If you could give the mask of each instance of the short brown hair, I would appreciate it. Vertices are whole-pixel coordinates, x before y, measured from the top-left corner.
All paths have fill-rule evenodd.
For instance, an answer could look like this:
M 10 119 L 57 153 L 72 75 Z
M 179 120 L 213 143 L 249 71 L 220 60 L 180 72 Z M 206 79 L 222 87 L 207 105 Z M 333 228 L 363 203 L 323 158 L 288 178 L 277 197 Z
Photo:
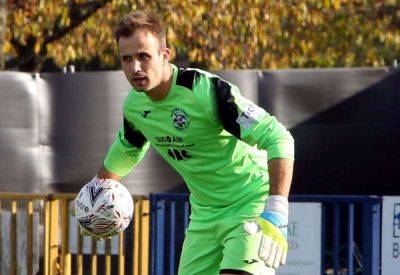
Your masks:
M 140 30 L 146 30 L 150 32 L 158 38 L 160 43 L 161 47 L 166 47 L 166 36 L 164 28 L 162 26 L 160 21 L 156 15 L 152 13 L 143 11 L 137 11 L 124 16 L 119 22 L 116 27 L 114 31 L 114 36 L 118 44 L 118 42 L 120 37 L 128 37 L 134 34 L 135 31 Z

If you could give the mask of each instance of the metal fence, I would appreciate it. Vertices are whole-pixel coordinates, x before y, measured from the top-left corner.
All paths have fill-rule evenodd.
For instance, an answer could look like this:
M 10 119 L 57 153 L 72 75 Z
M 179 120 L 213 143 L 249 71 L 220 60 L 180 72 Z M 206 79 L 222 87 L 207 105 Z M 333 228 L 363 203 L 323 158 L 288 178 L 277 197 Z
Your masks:
M 354 274 L 373 275 L 380 274 L 380 253 L 381 219 L 381 207 L 382 201 L 381 197 L 373 196 L 332 196 L 299 195 L 295 196 L 291 196 L 290 200 L 294 202 L 318 202 L 322 203 L 322 242 L 321 275 L 330 271 L 334 274 Z
M 321 265 L 321 274 L 352 274 L 375 275 L 380 273 L 380 242 L 381 198 L 374 196 L 322 196 L 298 195 L 289 197 L 291 202 L 318 202 L 322 204 Z M 152 194 L 150 198 L 151 228 L 151 275 L 176 275 L 180 251 L 184 237 L 184 232 L 189 222 L 189 196 L 185 194 Z
M 0 274 L 8 274 L 12 275 L 21 274 L 65 275 L 76 274 L 103 274 L 107 275 L 120 274 L 147 275 L 149 270 L 149 201 L 142 197 L 134 196 L 135 210 L 133 223 L 128 229 L 110 240 L 96 241 L 89 237 L 82 237 L 76 224 L 68 213 L 68 202 L 74 198 L 77 194 L 36 194 L 0 193 Z
M 149 201 L 143 197 L 134 197 L 135 205 L 134 221 L 131 227 L 112 240 L 97 242 L 90 238 L 81 236 L 68 214 L 68 203 L 76 194 L 34 194 L 0 193 L 0 274 L 42 274 L 46 275 L 61 274 L 136 274 L 169 275 L 176 274 L 185 231 L 189 223 L 190 207 L 187 194 L 152 194 Z M 314 196 L 298 195 L 289 197 L 291 202 L 320 202 L 322 207 L 321 262 L 321 274 L 360 274 L 367 275 L 380 273 L 380 248 L 381 198 L 374 196 Z M 115 248 L 117 252 L 111 252 Z

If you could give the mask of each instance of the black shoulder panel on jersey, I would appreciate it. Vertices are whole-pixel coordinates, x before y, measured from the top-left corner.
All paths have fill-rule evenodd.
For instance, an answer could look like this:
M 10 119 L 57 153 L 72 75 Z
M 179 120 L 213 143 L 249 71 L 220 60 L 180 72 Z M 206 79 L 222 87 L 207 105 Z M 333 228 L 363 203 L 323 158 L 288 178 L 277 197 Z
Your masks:
M 127 141 L 132 145 L 138 148 L 140 148 L 145 144 L 146 140 L 146 139 L 143 134 L 139 131 L 131 127 L 126 118 L 124 116 L 124 136 Z
M 225 81 L 219 78 L 212 78 L 211 80 L 215 88 L 216 103 L 217 105 L 219 118 L 225 130 L 226 130 L 233 135 L 239 139 L 240 139 L 240 126 L 236 121 L 238 117 L 238 108 L 234 100 L 234 98 L 231 92 L 231 86 Z
M 181 68 L 179 68 L 176 83 L 176 85 L 185 87 L 189 89 L 189 90 L 193 90 L 193 86 L 196 78 L 199 74 L 200 73 L 195 70 L 189 70 Z

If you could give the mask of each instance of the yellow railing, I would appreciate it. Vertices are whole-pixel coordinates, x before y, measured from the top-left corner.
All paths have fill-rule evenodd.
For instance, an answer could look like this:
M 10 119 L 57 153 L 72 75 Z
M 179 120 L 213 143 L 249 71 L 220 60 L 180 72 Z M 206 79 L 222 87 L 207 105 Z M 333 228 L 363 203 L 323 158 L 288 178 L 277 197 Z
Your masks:
M 10 210 L 10 266 L 9 271 L 10 275 L 15 275 L 21 267 L 17 260 L 17 239 L 18 235 L 17 220 L 18 212 L 27 211 L 26 222 L 27 241 L 26 252 L 26 269 L 28 275 L 33 274 L 33 247 L 34 217 L 35 211 L 39 216 L 39 227 L 43 227 L 42 232 L 38 232 L 42 237 L 41 247 L 43 263 L 40 265 L 44 275 L 97 274 L 98 259 L 97 246 L 97 240 L 91 239 L 90 268 L 84 266 L 83 238 L 77 229 L 77 252 L 73 256 L 70 250 L 70 240 L 68 204 L 77 195 L 72 193 L 44 194 L 0 193 L 0 225 L 6 221 L 1 220 L 1 212 L 5 209 Z M 150 218 L 149 214 L 150 208 L 148 200 L 140 196 L 134 196 L 135 209 L 133 222 L 132 243 L 126 244 L 125 232 L 120 233 L 118 237 L 118 275 L 125 274 L 126 251 L 125 246 L 132 245 L 132 258 L 131 273 L 135 275 L 147 275 L 149 271 L 149 228 Z M 104 269 L 101 274 L 112 275 L 111 240 L 105 240 Z M 0 226 L 0 249 L 4 245 L 1 239 L 2 234 Z M 0 250 L 0 270 L 1 272 L 2 255 Z M 74 256 L 76 261 L 71 261 Z

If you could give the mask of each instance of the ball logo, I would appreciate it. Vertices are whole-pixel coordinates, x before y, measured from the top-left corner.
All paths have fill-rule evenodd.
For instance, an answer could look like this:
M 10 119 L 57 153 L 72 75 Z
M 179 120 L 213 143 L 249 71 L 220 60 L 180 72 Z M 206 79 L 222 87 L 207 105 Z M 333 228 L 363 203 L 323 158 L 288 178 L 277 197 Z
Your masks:
M 97 200 L 101 195 L 101 194 L 105 192 L 106 189 L 110 189 L 111 188 L 111 184 L 106 181 L 107 180 L 100 179 L 99 180 L 93 183 L 88 185 L 87 188 L 90 196 L 90 200 L 92 207 L 94 206 Z
M 81 202 L 82 201 L 77 200 L 76 203 L 76 207 L 80 209 L 85 212 L 89 212 L 89 207 L 88 207 Z
M 186 129 L 189 125 L 190 123 L 189 118 L 185 111 L 179 108 L 177 108 L 172 111 L 171 115 L 173 126 L 180 131 Z

